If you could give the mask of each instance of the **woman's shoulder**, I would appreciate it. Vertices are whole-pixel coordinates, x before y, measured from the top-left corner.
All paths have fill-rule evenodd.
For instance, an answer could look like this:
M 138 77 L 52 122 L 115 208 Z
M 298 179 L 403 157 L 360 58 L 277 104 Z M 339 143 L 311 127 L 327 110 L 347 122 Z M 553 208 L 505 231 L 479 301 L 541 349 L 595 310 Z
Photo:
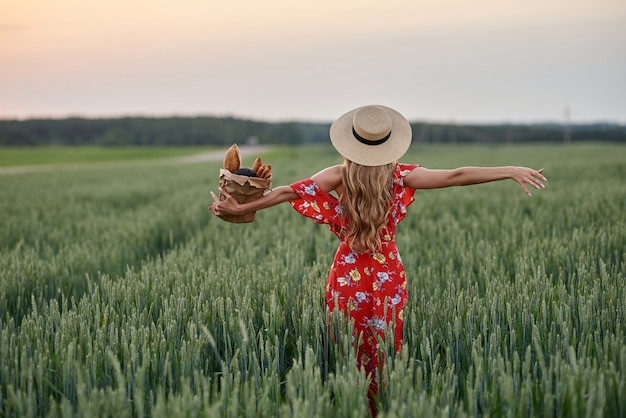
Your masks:
M 341 178 L 342 172 L 344 166 L 341 164 L 337 164 L 339 165 L 335 165 L 327 167 L 323 169 L 311 177 L 313 178 L 320 177 L 320 176 L 325 177 L 337 177 Z
M 326 168 L 320 171 L 311 177 L 311 180 L 315 183 L 324 191 L 328 193 L 331 191 L 336 190 L 342 186 L 342 175 L 343 165 L 335 165 Z
M 397 177 L 404 177 L 410 173 L 413 170 L 418 167 L 420 167 L 420 165 L 416 164 L 410 164 L 397 162 L 395 169 L 395 173 Z

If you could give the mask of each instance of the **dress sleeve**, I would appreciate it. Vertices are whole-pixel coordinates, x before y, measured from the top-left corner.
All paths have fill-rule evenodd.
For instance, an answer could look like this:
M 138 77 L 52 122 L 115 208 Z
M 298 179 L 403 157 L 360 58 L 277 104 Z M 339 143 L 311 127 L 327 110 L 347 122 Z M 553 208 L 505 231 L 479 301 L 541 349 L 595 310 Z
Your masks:
M 333 196 L 325 192 L 311 179 L 301 180 L 290 185 L 300 198 L 290 201 L 291 205 L 296 211 L 305 216 L 314 219 L 317 223 L 340 227 L 342 222 L 341 209 L 337 199 Z
M 404 177 L 410 173 L 414 169 L 421 166 L 414 164 L 407 164 L 397 163 L 394 181 L 394 210 L 391 212 L 396 224 L 400 222 L 406 215 L 408 206 L 410 206 L 415 200 L 414 196 L 416 189 L 404 185 Z

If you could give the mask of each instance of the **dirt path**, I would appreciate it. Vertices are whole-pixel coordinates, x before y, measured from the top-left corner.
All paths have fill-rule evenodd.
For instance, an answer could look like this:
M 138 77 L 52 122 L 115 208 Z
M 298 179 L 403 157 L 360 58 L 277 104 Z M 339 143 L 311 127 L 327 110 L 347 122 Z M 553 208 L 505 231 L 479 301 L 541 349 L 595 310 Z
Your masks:
M 200 154 L 168 158 L 128 161 L 110 162 L 88 163 L 63 164 L 47 165 L 40 165 L 5 167 L 0 167 L 0 175 L 31 173 L 41 172 L 62 171 L 79 170 L 89 168 L 115 168 L 135 166 L 141 164 L 188 164 L 215 161 L 222 161 L 226 150 L 224 149 Z M 262 145 L 250 146 L 239 146 L 242 157 L 267 152 L 272 147 Z
M 179 164 L 183 164 L 203 162 L 214 161 L 221 161 L 224 157 L 225 149 L 206 153 L 165 159 L 164 162 Z M 254 146 L 239 146 L 241 156 L 244 157 L 255 154 L 261 154 L 268 151 L 272 147 L 260 145 Z

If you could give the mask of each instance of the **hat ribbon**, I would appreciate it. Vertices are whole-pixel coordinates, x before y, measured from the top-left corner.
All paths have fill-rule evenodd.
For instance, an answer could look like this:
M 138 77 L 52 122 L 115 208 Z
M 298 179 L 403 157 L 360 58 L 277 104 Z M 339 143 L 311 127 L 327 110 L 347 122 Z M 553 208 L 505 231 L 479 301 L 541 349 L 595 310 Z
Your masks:
M 386 136 L 380 139 L 376 140 L 369 140 L 360 136 L 356 131 L 353 125 L 352 130 L 353 136 L 360 142 L 366 145 L 379 145 L 385 142 L 390 138 L 391 134 L 391 129 L 389 132 Z

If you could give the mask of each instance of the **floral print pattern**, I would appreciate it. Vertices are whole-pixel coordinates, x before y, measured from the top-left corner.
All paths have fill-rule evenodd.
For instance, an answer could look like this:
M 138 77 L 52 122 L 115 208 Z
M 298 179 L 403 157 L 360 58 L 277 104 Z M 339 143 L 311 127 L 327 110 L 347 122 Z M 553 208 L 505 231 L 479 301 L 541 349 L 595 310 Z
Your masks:
M 341 241 L 328 276 L 326 287 L 326 301 L 329 312 L 339 308 L 354 321 L 354 337 L 361 338 L 357 359 L 358 367 L 363 367 L 368 375 L 372 376 L 372 385 L 370 389 L 377 392 L 376 371 L 384 365 L 379 363 L 378 341 L 384 339 L 387 328 L 393 331 L 395 349 L 399 351 L 402 341 L 403 310 L 407 300 L 406 275 L 399 252 L 396 247 L 395 237 L 397 224 L 406 216 L 407 208 L 414 200 L 415 189 L 404 186 L 403 178 L 418 165 L 396 164 L 393 186 L 394 200 L 389 218 L 381 236 L 382 248 L 379 252 L 369 253 L 359 253 L 351 249 L 343 239 L 347 220 L 343 215 L 341 206 L 336 198 L 320 189 L 318 185 L 310 179 L 303 180 L 290 185 L 300 198 L 290 202 L 295 210 L 321 224 L 327 224 L 331 230 Z

